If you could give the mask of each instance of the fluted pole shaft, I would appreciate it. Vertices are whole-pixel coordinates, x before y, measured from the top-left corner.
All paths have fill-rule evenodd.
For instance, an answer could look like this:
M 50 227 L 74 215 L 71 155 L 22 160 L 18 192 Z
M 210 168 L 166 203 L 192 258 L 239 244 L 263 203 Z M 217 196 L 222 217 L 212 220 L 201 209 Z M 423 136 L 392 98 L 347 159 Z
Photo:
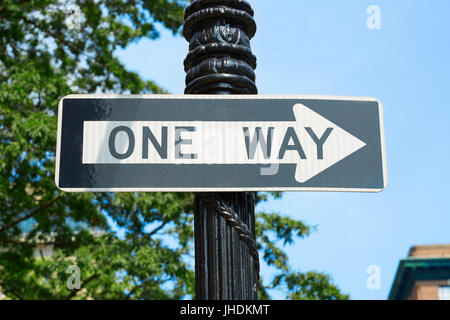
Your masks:
M 259 279 L 259 261 L 255 240 L 255 227 L 254 196 L 252 192 L 205 193 L 196 194 L 195 203 L 195 251 L 196 299 L 207 300 L 231 300 L 235 299 L 250 300 L 257 300 L 257 290 Z M 251 52 L 250 41 L 256 31 L 256 25 L 253 16 L 253 11 L 248 3 L 242 0 L 195 0 L 186 8 L 185 16 L 184 36 L 189 43 L 189 52 L 184 62 L 186 77 L 186 94 L 256 94 L 255 76 L 256 58 Z

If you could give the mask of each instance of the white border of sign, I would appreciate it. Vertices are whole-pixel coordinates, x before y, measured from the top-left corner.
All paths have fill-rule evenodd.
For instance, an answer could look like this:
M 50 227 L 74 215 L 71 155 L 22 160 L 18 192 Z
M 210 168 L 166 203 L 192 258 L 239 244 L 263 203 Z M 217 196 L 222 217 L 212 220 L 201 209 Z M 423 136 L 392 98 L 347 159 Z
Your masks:
M 386 153 L 384 123 L 384 116 L 382 103 L 378 99 L 369 97 L 325 96 L 327 95 L 178 95 L 154 94 L 132 95 L 108 94 L 71 94 L 62 98 L 58 105 L 58 116 L 57 139 L 56 157 L 55 182 L 58 188 L 66 192 L 231 192 L 260 191 L 264 192 L 275 191 L 296 191 L 319 192 L 381 192 L 387 187 L 388 183 Z M 335 100 L 360 101 L 373 101 L 379 103 L 380 134 L 381 144 L 384 188 L 378 189 L 348 188 L 318 188 L 292 187 L 280 189 L 278 188 L 175 188 L 60 188 L 58 184 L 59 179 L 62 119 L 63 105 L 63 100 L 68 98 L 73 99 L 102 98 L 105 99 L 113 99 L 117 98 L 124 99 L 178 99 L 182 100 L 191 99 L 246 99 L 257 100 L 270 99 Z

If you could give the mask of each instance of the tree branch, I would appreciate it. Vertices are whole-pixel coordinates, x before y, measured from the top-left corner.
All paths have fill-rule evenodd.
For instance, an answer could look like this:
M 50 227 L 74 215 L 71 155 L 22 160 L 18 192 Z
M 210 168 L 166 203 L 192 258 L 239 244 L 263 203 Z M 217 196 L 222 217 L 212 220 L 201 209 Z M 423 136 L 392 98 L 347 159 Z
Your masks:
M 155 234 L 159 231 L 164 228 L 164 226 L 170 221 L 164 220 L 161 224 L 161 225 L 157 227 L 149 233 L 146 235 L 149 237 L 153 236 Z
M 40 207 L 34 210 L 30 213 L 27 215 L 4 226 L 0 228 L 0 233 L 22 222 L 35 216 L 36 216 L 49 207 L 61 197 L 62 196 L 58 196 L 56 197 L 47 203 Z
M 9 289 L 8 291 L 15 296 L 21 300 L 27 300 L 26 298 L 19 294 Z
M 132 295 L 136 292 L 136 290 L 145 286 L 145 282 L 144 282 L 139 285 L 137 285 L 127 294 L 126 299 L 129 300 L 130 300 Z
M 23 246 L 34 247 L 49 245 L 73 245 L 77 243 L 75 242 L 53 241 L 43 242 L 32 242 L 22 241 L 11 239 L 0 238 L 0 242 L 6 243 L 15 244 Z
M 71 291 L 69 295 L 64 299 L 66 300 L 70 300 L 74 297 L 75 297 L 77 293 L 83 289 L 85 285 L 94 280 L 100 276 L 99 274 L 94 274 L 86 279 L 80 287 L 79 289 L 75 289 Z

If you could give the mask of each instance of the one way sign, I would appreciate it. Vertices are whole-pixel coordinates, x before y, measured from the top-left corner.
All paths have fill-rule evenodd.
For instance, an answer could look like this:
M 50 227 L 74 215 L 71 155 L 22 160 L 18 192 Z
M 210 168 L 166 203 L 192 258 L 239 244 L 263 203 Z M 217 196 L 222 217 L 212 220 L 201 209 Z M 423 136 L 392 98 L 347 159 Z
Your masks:
M 161 95 L 71 95 L 62 99 L 59 106 L 56 184 L 65 191 L 286 191 L 290 190 L 323 191 L 382 191 L 387 183 L 382 107 L 378 100 L 370 98 L 317 97 L 309 96 L 225 96 L 191 95 L 187 96 Z

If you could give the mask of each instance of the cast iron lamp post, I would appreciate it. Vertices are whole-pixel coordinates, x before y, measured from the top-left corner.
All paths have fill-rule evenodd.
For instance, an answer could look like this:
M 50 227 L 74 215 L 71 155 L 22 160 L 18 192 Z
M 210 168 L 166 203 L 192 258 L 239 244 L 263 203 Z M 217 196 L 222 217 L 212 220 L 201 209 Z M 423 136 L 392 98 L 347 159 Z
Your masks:
M 234 299 L 253 300 L 258 298 L 259 260 L 255 239 L 254 193 L 250 192 L 228 192 L 226 193 L 197 193 L 195 197 L 195 251 L 196 299 L 205 300 L 230 300 Z M 257 94 L 255 79 L 256 57 L 251 53 L 250 40 L 256 32 L 256 27 L 251 6 L 244 0 L 195 0 L 186 8 L 185 17 L 184 36 L 189 43 L 189 52 L 184 62 L 186 77 L 186 94 Z

